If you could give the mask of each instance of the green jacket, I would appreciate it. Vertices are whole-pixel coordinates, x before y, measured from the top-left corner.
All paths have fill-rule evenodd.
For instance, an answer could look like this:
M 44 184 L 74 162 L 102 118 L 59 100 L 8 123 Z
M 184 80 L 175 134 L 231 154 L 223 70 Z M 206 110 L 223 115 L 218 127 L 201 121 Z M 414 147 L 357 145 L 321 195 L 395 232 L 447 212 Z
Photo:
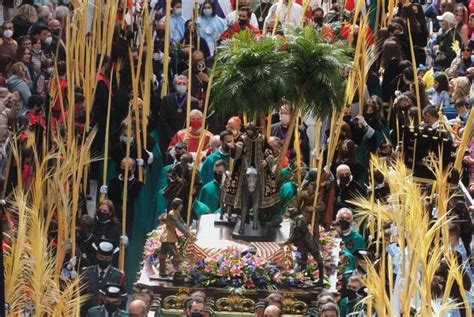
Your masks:
M 342 240 L 345 244 L 345 247 L 349 250 L 351 254 L 355 256 L 356 252 L 359 250 L 366 250 L 366 244 L 363 238 L 359 233 L 354 230 L 350 230 L 352 231 L 347 235 L 348 236 L 342 235 Z
M 214 165 L 218 160 L 223 159 L 228 165 L 229 163 L 229 154 L 224 154 L 219 151 L 221 150 L 218 150 L 209 155 L 204 161 L 201 167 L 200 172 L 201 179 L 203 184 L 206 184 L 214 180 Z
M 219 210 L 220 206 L 221 193 L 221 189 L 218 183 L 214 179 L 204 185 L 200 191 L 199 195 L 197 200 L 206 205 L 209 209 L 211 213 L 215 213 Z

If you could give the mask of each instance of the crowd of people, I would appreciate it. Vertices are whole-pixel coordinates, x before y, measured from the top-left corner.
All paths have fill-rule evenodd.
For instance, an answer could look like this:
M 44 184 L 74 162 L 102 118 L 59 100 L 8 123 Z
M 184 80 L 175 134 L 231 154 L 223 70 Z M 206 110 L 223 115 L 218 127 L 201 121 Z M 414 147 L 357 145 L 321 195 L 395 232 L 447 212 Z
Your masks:
M 133 282 L 140 258 L 132 259 L 134 267 L 127 276 L 117 268 L 119 247 L 137 248 L 140 255 L 146 233 L 156 227 L 160 215 L 167 215 L 175 198 L 181 199 L 181 208 L 173 214 L 175 230 L 186 222 L 189 204 L 193 221 L 198 221 L 203 214 L 223 213 L 223 196 L 227 195 L 229 171 L 236 145 L 256 129 L 241 113 L 225 114 L 213 112 L 203 119 L 203 109 L 213 61 L 221 42 L 246 29 L 257 37 L 278 36 L 284 39 L 286 27 L 302 23 L 320 30 L 328 43 L 341 39 L 354 47 L 360 32 L 353 2 L 312 0 L 307 8 L 292 0 L 266 1 L 239 0 L 237 9 L 232 1 L 202 0 L 194 17 L 188 0 L 172 0 L 170 21 L 166 21 L 166 10 L 164 1 L 151 1 L 154 47 L 152 53 L 154 81 L 149 118 L 143 117 L 143 99 L 137 98 L 138 108 L 131 108 L 132 73 L 127 48 L 136 44 L 132 24 L 114 34 L 112 55 L 103 57 L 97 66 L 98 80 L 92 109 L 90 127 L 86 127 L 85 97 L 81 87 L 75 87 L 74 125 L 78 136 L 97 124 L 98 128 L 92 151 L 103 155 L 109 95 L 112 99 L 107 183 L 102 184 L 102 164 L 92 163 L 90 179 L 99 184 L 99 194 L 103 197 L 94 211 L 88 211 L 86 202 L 95 194 L 88 189 L 81 193 L 82 209 L 77 222 L 77 242 L 81 256 L 80 265 L 75 257 L 67 260 L 61 277 L 69 280 L 81 272 L 86 286 L 83 291 L 90 296 L 82 310 L 84 316 L 125 316 L 125 308 L 131 316 L 146 316 L 154 297 L 145 291 L 134 295 L 128 306 L 125 291 L 127 278 Z M 356 229 L 353 221 L 358 208 L 352 201 L 355 197 L 370 197 L 369 181 L 374 181 L 374 198 L 383 201 L 391 194 L 382 174 L 375 171 L 371 180 L 368 163 L 371 154 L 391 162 L 405 148 L 404 137 L 413 127 L 430 137 L 442 135 L 456 150 L 464 133 L 473 127 L 467 125 L 474 97 L 470 87 L 474 74 L 474 10 L 474 1 L 398 2 L 394 9 L 394 17 L 386 27 L 371 25 L 368 41 L 381 52 L 368 71 L 366 89 L 362 104 L 347 105 L 334 159 L 323 172 L 321 187 L 316 186 L 316 170 L 308 168 L 313 153 L 306 119 L 300 122 L 298 143 L 292 137 L 287 153 L 283 153 L 282 174 L 287 176 L 277 187 L 281 207 L 275 218 L 283 219 L 289 206 L 299 208 L 308 224 L 317 212 L 320 224 L 342 241 L 340 258 L 345 270 L 339 273 L 336 293 L 323 293 L 319 296 L 317 316 L 347 316 L 352 313 L 363 314 L 365 307 L 358 302 L 368 294 L 364 288 L 367 262 L 381 257 L 370 245 L 365 228 Z M 0 45 L 0 131 L 0 144 L 4 144 L 14 133 L 19 138 L 22 166 L 11 166 L 8 189 L 20 184 L 27 190 L 34 180 L 35 168 L 31 139 L 40 144 L 44 137 L 63 134 L 67 109 L 66 21 L 76 13 L 70 1 L 4 1 Z M 452 289 L 451 298 L 456 302 L 462 301 L 460 293 L 471 289 L 472 277 L 470 266 L 472 227 L 468 202 L 460 196 L 450 202 L 453 216 L 459 220 L 449 225 L 450 246 L 458 252 L 465 278 L 464 284 Z M 278 113 L 273 114 L 268 141 L 264 130 L 265 162 L 276 162 L 281 153 L 291 119 L 291 105 L 282 99 Z M 184 305 L 184 316 L 205 316 L 210 314 L 204 294 L 193 294 Z M 463 161 L 466 172 L 461 180 L 474 195 L 474 140 L 470 139 Z M 257 316 L 280 316 L 283 303 L 281 295 L 272 294 Z M 446 281 L 447 263 L 442 260 L 432 284 L 432 297 L 442 296 L 441 287 Z M 9 237 L 16 231 L 11 217 L 3 216 L 3 248 L 9 248 Z M 122 233 L 123 197 L 126 193 L 126 233 Z M 139 14 L 142 2 L 128 7 L 128 17 Z M 170 27 L 170 56 L 165 56 L 167 22 Z M 147 131 L 138 136 L 136 122 L 148 121 Z M 164 79 L 170 82 L 170 93 L 159 96 Z M 119 80 L 109 81 L 111 71 L 115 70 L 121 64 Z M 324 189 L 318 205 L 313 207 L 316 188 Z M 301 153 L 303 172 L 301 188 L 298 181 L 300 171 L 297 152 Z M 427 199 L 426 209 L 435 216 L 436 203 Z M 393 225 L 386 223 L 384 237 L 395 235 Z M 466 308 L 452 309 L 452 316 L 466 316 Z M 50 225 L 51 241 L 57 240 L 57 225 Z M 391 257 L 396 258 L 401 252 L 393 245 Z M 275 173 L 277 165 L 266 165 L 268 173 Z M 149 218 L 142 217 L 142 208 L 149 210 Z M 193 178 L 193 164 L 197 160 L 198 170 Z M 139 178 L 139 170 L 147 172 L 146 179 Z M 169 62 L 168 74 L 163 73 L 165 61 Z M 170 247 L 167 254 L 176 255 L 176 250 Z M 18 184 L 15 169 L 20 173 Z M 129 190 L 124 193 L 125 181 Z M 187 113 L 189 98 L 191 111 Z

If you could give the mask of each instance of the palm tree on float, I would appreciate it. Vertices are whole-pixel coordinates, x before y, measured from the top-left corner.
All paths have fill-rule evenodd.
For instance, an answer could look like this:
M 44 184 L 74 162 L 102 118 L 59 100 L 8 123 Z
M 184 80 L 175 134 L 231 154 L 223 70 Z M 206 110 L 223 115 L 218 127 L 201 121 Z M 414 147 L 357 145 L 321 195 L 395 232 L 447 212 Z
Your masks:
M 343 105 L 344 96 L 345 68 L 350 66 L 349 54 L 350 48 L 343 42 L 326 43 L 319 32 L 312 27 L 286 29 L 286 39 L 271 38 L 259 39 L 244 31 L 233 38 L 224 42 L 216 59 L 214 83 L 212 94 L 213 98 L 211 106 L 217 111 L 225 113 L 246 113 L 250 115 L 262 116 L 277 110 L 280 101 L 285 98 L 291 106 L 291 118 L 279 161 L 279 165 L 288 149 L 297 121 L 299 114 L 322 118 L 328 115 L 334 110 L 339 110 Z

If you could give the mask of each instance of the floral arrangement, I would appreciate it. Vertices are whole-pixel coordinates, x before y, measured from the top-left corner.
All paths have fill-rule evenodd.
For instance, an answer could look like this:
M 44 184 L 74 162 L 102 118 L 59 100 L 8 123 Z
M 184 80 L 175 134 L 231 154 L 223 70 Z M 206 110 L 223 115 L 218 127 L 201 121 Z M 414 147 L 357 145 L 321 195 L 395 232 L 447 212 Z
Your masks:
M 187 276 L 187 283 L 197 286 L 206 287 L 210 286 L 217 287 L 226 287 L 252 289 L 261 289 L 303 286 L 307 282 L 319 279 L 318 265 L 310 255 L 306 269 L 302 270 L 297 265 L 293 268 L 286 268 L 280 267 L 274 262 L 251 253 L 246 254 L 242 256 L 241 251 L 236 248 L 228 248 L 224 252 L 205 258 L 201 258 L 196 262 L 183 265 L 184 272 Z M 148 234 L 144 249 L 144 260 L 154 267 L 158 267 L 160 245 L 160 237 L 163 232 L 161 227 Z M 320 235 L 321 252 L 326 269 L 325 279 L 335 271 L 335 259 L 332 254 L 335 246 L 335 242 L 328 232 L 322 231 Z M 181 235 L 178 242 L 178 250 L 183 251 L 186 238 Z M 301 256 L 298 252 L 294 252 L 294 257 L 297 263 Z
M 254 289 L 253 288 L 263 289 L 274 286 L 287 284 L 290 286 L 296 286 L 300 283 L 303 283 L 305 279 L 303 272 L 296 274 L 287 274 L 279 269 L 273 262 L 269 262 L 253 254 L 249 253 L 242 256 L 240 250 L 233 248 L 229 248 L 220 255 L 215 255 L 198 261 L 195 266 L 189 266 L 188 273 L 192 285 L 206 286 L 227 287 Z

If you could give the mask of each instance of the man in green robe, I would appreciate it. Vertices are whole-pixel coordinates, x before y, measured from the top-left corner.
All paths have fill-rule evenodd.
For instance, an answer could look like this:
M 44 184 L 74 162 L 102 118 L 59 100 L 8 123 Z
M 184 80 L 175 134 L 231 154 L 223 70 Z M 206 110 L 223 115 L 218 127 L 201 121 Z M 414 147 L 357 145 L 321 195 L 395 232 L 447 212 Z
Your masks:
M 197 200 L 202 203 L 206 205 L 209 209 L 211 213 L 220 212 L 221 204 L 221 190 L 223 177 L 227 169 L 227 164 L 225 160 L 221 159 L 214 163 L 213 172 L 213 180 L 205 184 L 202 188 L 200 192 Z
M 173 163 L 167 165 L 162 168 L 158 181 L 155 194 L 156 204 L 155 208 L 156 210 L 156 221 L 160 215 L 168 209 L 168 201 L 164 195 L 163 190 L 167 187 L 168 183 L 168 175 L 172 169 L 174 165 L 178 164 L 182 155 L 187 153 L 187 145 L 184 143 L 179 143 L 175 145 L 173 153 L 175 159 Z
M 351 254 L 355 256 L 359 250 L 366 250 L 366 244 L 364 239 L 357 231 L 352 228 L 353 220 L 353 216 L 352 211 L 348 208 L 341 208 L 338 212 L 336 218 L 337 222 L 340 224 L 342 233 L 342 240 L 345 246 Z
M 229 164 L 229 148 L 227 144 L 232 142 L 233 139 L 232 134 L 229 130 L 225 130 L 220 133 L 220 139 L 221 145 L 218 150 L 209 155 L 204 161 L 201 167 L 200 172 L 201 179 L 204 185 L 214 180 L 214 164 L 219 160 L 224 160 L 228 166 Z

